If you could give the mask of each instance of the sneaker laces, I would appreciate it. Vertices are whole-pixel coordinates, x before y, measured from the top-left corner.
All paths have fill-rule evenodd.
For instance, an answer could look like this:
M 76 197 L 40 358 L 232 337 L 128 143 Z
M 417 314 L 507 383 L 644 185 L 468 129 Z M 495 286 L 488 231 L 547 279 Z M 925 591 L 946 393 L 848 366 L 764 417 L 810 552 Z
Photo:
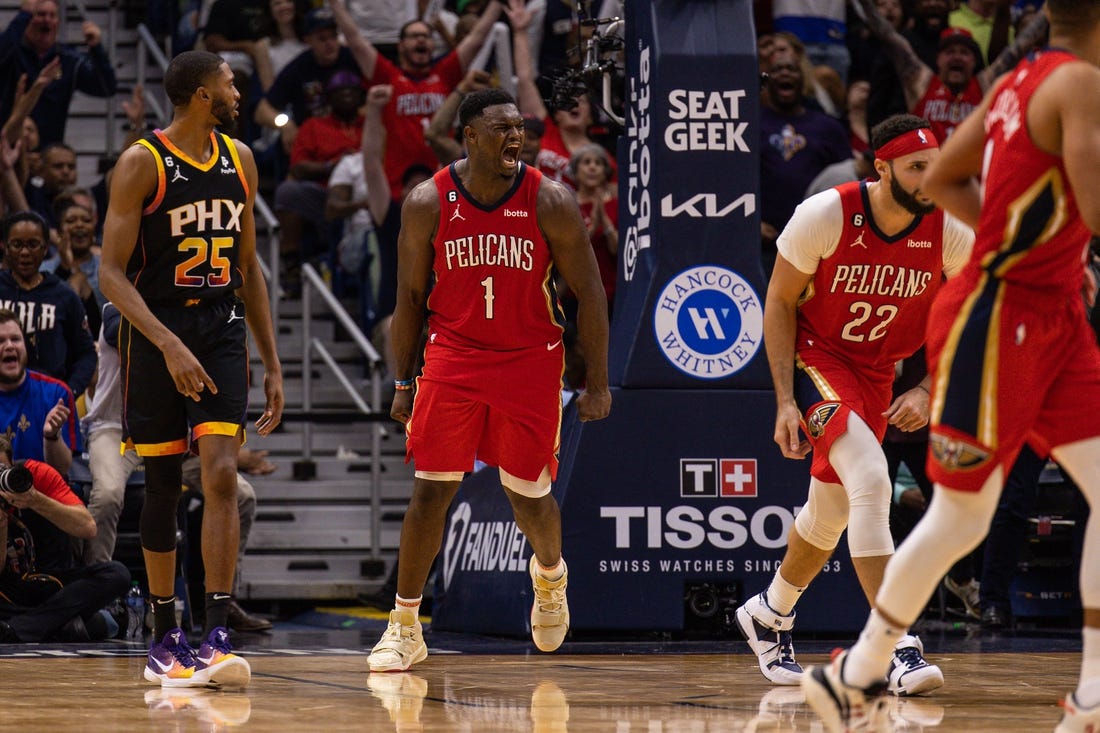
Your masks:
M 535 583 L 534 586 L 536 601 L 539 613 L 552 614 L 556 614 L 561 613 L 563 605 L 565 601 L 565 590 L 560 586 L 553 588 L 542 587 L 542 583 Z M 557 581 L 548 581 L 541 577 L 538 579 L 544 583 L 549 582 L 559 582 Z
M 798 665 L 794 657 L 792 637 L 791 632 L 787 631 L 780 631 L 778 637 L 779 661 L 781 665 Z
M 387 628 L 382 637 L 381 641 L 384 642 L 388 641 L 400 643 L 407 639 L 412 640 L 416 631 L 415 626 L 406 626 L 398 622 L 390 622 L 387 626 Z
M 907 669 L 912 669 L 927 664 L 923 658 L 919 649 L 913 645 L 895 650 L 895 655 Z
M 184 641 L 179 644 L 174 646 L 165 646 L 164 648 L 179 662 L 181 666 L 187 668 L 196 666 L 196 651 Z

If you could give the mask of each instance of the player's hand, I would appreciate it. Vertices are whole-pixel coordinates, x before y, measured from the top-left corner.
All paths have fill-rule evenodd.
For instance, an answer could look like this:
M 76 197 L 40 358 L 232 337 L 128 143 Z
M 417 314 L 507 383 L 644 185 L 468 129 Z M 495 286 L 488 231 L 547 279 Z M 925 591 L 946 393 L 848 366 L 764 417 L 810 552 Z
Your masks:
M 883 414 L 890 424 L 905 432 L 912 432 L 922 428 L 928 424 L 929 418 L 930 394 L 923 388 L 918 386 L 900 394 Z
M 183 395 L 192 399 L 197 402 L 201 399 L 201 393 L 205 390 L 209 390 L 213 394 L 217 394 L 218 390 L 212 379 L 189 349 L 177 338 L 163 350 L 166 365 L 172 377 L 178 392 Z
M 265 410 L 255 424 L 259 436 L 267 436 L 280 424 L 284 406 L 284 398 L 282 377 L 280 373 L 264 372 Z
M 392 403 L 390 414 L 393 419 L 403 424 L 407 424 L 411 416 L 413 401 L 413 390 L 396 390 Z
M 598 390 L 586 389 L 577 397 L 577 410 L 580 421 L 585 422 L 603 419 L 609 415 L 611 404 L 611 393 L 606 389 Z
M 43 430 L 43 437 L 52 440 L 59 437 L 59 432 L 69 418 L 70 412 L 62 397 L 51 409 L 45 418 Z
M 800 439 L 799 435 L 801 414 L 797 406 L 793 402 L 780 406 L 777 411 L 775 431 L 773 437 L 785 457 L 792 459 L 802 459 L 810 452 L 812 447 L 808 440 Z

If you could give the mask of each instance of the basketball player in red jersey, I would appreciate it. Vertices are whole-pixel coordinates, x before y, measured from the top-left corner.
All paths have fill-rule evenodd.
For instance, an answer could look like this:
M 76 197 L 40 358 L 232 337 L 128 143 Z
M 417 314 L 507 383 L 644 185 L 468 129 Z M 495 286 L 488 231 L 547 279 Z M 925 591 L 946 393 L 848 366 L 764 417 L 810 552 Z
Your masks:
M 973 254 L 960 276 L 947 284 L 935 302 L 929 323 L 928 350 L 933 389 L 929 475 L 935 482 L 934 501 L 889 566 L 869 620 L 856 645 L 825 667 L 809 670 L 802 680 L 807 699 L 833 731 L 856 723 L 877 705 L 867 699 L 883 681 L 893 645 L 918 616 L 945 571 L 984 538 L 996 508 L 1006 474 L 1025 440 L 1042 455 L 1051 454 L 1079 485 L 1093 509 L 1087 529 L 1080 578 L 1084 611 L 1083 658 L 1079 687 L 1065 699 L 1065 715 L 1056 733 L 1100 730 L 1100 554 L 1097 550 L 1100 488 L 1100 357 L 1080 293 L 1090 232 L 1100 232 L 1100 191 L 1094 180 L 1100 153 L 1100 0 L 1047 0 L 1051 47 L 1037 52 L 999 81 L 978 109 L 957 130 L 927 174 L 924 185 L 936 201 L 978 230 Z
M 577 295 L 579 336 L 588 368 L 586 388 L 576 401 L 581 421 L 602 419 L 609 413 L 611 398 L 607 385 L 607 306 L 597 267 L 575 199 L 567 189 L 519 161 L 525 123 L 510 95 L 490 88 L 468 95 L 458 110 L 469 158 L 451 164 L 411 192 L 403 207 L 399 242 L 398 297 L 391 330 L 397 366 L 392 416 L 406 425 L 408 457 L 415 461 L 414 489 L 401 534 L 396 603 L 387 629 L 369 657 L 370 671 L 403 671 L 428 656 L 418 617 L 422 589 L 442 540 L 447 510 L 465 472 L 472 471 L 475 458 L 497 467 L 517 524 L 535 550 L 529 565 L 535 596 L 530 622 L 535 645 L 544 652 L 558 649 L 568 629 L 567 574 L 561 555 L 560 511 L 549 490 L 556 475 L 561 411 L 560 395 L 564 353 L 551 272 L 556 267 Z M 422 374 L 413 382 L 426 307 L 431 313 Z
M 769 284 L 764 316 L 765 342 L 778 401 L 774 438 L 786 458 L 801 459 L 813 448 L 809 498 L 790 530 L 784 559 L 768 587 L 736 610 L 737 625 L 755 652 L 763 675 L 776 684 L 798 685 L 804 672 L 795 660 L 791 637 L 797 600 L 827 562 L 846 527 L 853 565 L 866 596 L 873 600 L 894 547 L 888 525 L 892 487 L 881 443 L 888 423 L 910 432 L 927 423 L 929 393 L 925 382 L 890 401 L 896 364 L 922 346 L 927 315 L 944 276 L 958 273 L 969 255 L 974 235 L 968 227 L 937 210 L 920 188 L 921 175 L 938 153 L 938 144 L 926 120 L 910 115 L 894 115 L 875 127 L 872 134 L 878 182 L 851 182 L 813 196 L 800 205 L 777 241 L 779 256 Z M 942 673 L 924 660 L 920 640 L 910 635 L 897 644 L 890 675 L 891 692 L 915 695 L 943 685 Z M 810 440 L 799 440 L 800 426 Z
M 234 123 L 239 98 L 229 66 L 216 54 L 194 51 L 175 56 L 164 74 L 164 88 L 175 109 L 170 126 L 150 133 L 122 153 L 115 171 L 105 223 L 100 281 L 103 291 L 123 315 L 119 336 L 124 395 L 123 436 L 145 460 L 146 484 L 140 531 L 154 618 L 154 637 L 143 676 L 164 686 L 246 685 L 251 677 L 247 660 L 232 653 L 226 628 L 238 548 L 237 457 L 243 439 L 248 390 L 247 327 L 251 329 L 264 365 L 265 410 L 255 426 L 262 437 L 280 423 L 283 403 L 282 379 L 264 281 L 256 254 L 253 205 L 258 178 L 250 147 L 214 130 Z M 205 634 L 198 651 L 191 648 L 175 619 L 176 517 L 182 482 L 182 458 L 194 442 L 199 446 L 205 502 L 201 549 L 206 573 Z

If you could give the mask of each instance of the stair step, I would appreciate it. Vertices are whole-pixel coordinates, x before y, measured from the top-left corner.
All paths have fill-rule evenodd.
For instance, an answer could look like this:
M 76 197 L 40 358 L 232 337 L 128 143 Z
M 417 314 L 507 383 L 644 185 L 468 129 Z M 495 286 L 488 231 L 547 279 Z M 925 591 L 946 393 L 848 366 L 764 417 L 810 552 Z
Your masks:
M 349 479 L 345 480 L 329 480 L 316 484 L 311 482 L 270 480 L 262 479 L 260 506 L 267 507 L 279 506 L 286 503 L 305 503 L 364 502 L 369 501 L 371 488 L 368 480 Z M 403 511 L 412 491 L 411 473 L 408 479 L 395 480 L 384 479 L 381 483 L 381 498 L 389 511 Z

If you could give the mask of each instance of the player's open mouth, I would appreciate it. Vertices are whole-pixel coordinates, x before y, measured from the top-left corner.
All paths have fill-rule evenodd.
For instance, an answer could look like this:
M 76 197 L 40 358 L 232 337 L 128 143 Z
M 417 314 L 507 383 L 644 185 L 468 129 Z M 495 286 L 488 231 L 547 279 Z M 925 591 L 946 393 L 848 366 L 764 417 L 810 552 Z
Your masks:
M 503 159 L 506 164 L 513 165 L 517 163 L 519 159 L 521 148 L 519 145 L 510 145 L 505 147 L 502 154 Z
M 7 366 L 18 365 L 19 360 L 17 353 L 9 353 L 3 355 L 0 359 L 0 364 Z

